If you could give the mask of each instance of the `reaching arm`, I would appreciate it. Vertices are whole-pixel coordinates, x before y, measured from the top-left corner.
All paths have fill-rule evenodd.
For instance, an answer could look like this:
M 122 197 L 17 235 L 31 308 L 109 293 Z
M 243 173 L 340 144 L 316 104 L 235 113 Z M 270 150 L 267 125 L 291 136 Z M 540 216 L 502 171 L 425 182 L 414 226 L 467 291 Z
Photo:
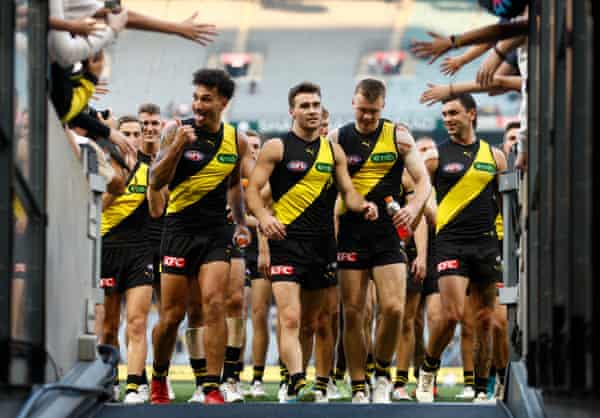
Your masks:
M 459 71 L 463 66 L 471 62 L 482 55 L 493 46 L 493 43 L 484 43 L 472 46 L 468 50 L 462 54 L 455 57 L 446 57 L 441 65 L 441 72 L 446 75 L 453 75 Z
M 520 92 L 522 80 L 520 76 L 515 76 L 495 75 L 491 84 L 485 87 L 475 81 L 444 85 L 436 85 L 428 82 L 428 89 L 423 92 L 420 98 L 420 102 L 429 106 L 441 101 L 453 95 L 465 93 L 480 93 L 485 92 L 493 94 L 503 93 L 512 90 Z
M 171 182 L 174 176 L 176 167 L 186 145 L 194 141 L 196 137 L 193 129 L 190 125 L 180 126 L 171 123 L 164 131 L 165 137 L 159 153 L 150 170 L 150 187 L 156 190 L 160 190 Z
M 169 34 L 174 34 L 198 43 L 204 46 L 213 41 L 214 36 L 216 36 L 215 25 L 209 24 L 203 24 L 194 22 L 199 12 L 196 12 L 191 16 L 181 22 L 172 22 L 145 15 L 132 10 L 128 10 L 129 16 L 127 24 L 127 28 L 150 31 L 159 32 Z

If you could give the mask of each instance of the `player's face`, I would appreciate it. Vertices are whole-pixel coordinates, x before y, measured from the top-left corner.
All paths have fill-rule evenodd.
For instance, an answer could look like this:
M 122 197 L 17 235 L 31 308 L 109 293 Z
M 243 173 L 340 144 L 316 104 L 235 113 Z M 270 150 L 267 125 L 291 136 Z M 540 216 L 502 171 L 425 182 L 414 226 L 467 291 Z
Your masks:
M 138 115 L 138 117 L 143 126 L 142 130 L 143 136 L 145 141 L 157 141 L 160 137 L 162 129 L 162 122 L 161 118 L 159 114 L 154 114 L 143 112 Z
M 377 129 L 380 117 L 385 104 L 384 98 L 380 96 L 375 101 L 371 102 L 364 97 L 361 93 L 356 93 L 353 98 L 352 103 L 354 111 L 356 123 L 360 131 L 367 133 L 375 131 Z
M 320 135 L 323 136 L 327 136 L 329 131 L 329 117 L 322 117 L 321 122 L 320 131 Z
M 220 123 L 222 113 L 227 105 L 228 101 L 227 99 L 218 94 L 217 89 L 200 85 L 195 87 L 193 98 L 192 108 L 196 125 L 199 127 L 216 125 Z
M 506 156 L 509 154 L 512 148 L 518 141 L 518 128 L 512 128 L 505 133 L 503 144 L 503 150 Z
M 470 130 L 475 119 L 475 110 L 467 111 L 465 108 L 458 100 L 453 100 L 444 104 L 442 108 L 442 117 L 448 133 L 451 137 L 464 138 Z
M 300 93 L 294 97 L 294 105 L 292 109 L 290 109 L 290 114 L 299 127 L 304 130 L 313 131 L 320 129 L 321 123 L 321 97 L 316 93 Z
M 252 159 L 257 160 L 260 149 L 260 140 L 258 137 L 252 136 L 247 136 L 247 140 L 248 146 L 249 147 Z
M 136 149 L 140 149 L 142 137 L 142 129 L 139 123 L 135 122 L 126 122 L 121 124 L 119 130 L 126 138 L 129 143 Z

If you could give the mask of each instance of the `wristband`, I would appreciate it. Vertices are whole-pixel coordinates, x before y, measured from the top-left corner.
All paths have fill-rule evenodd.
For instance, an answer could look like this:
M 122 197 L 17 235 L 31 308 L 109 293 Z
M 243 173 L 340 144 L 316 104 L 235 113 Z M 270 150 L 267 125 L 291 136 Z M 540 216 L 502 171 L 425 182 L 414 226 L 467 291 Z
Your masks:
M 450 39 L 451 44 L 451 48 L 454 49 L 458 48 L 458 44 L 457 42 L 456 35 L 451 35 L 449 39 Z

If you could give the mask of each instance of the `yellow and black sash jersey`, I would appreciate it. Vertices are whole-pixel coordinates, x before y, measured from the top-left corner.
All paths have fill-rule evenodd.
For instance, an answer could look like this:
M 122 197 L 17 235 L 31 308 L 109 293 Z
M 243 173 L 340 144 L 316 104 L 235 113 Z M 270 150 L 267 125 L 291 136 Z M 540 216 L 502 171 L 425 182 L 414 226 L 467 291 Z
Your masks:
M 378 205 L 379 211 L 379 218 L 376 222 L 390 223 L 391 219 L 386 211 L 385 196 L 391 196 L 403 206 L 405 199 L 402 183 L 402 175 L 404 167 L 404 161 L 398 154 L 395 135 L 395 124 L 387 120 L 381 119 L 375 132 L 365 135 L 357 131 L 354 123 L 350 123 L 340 128 L 338 138 L 339 145 L 343 148 L 347 158 L 348 168 L 354 187 L 368 200 Z M 354 223 L 358 222 L 365 223 L 363 215 L 347 211 L 342 207 L 341 221 Z
M 284 150 L 282 159 L 275 167 L 269 181 L 272 191 L 273 204 L 272 208 L 277 219 L 285 225 L 288 238 L 314 237 L 332 233 L 333 227 L 333 209 L 335 201 L 334 172 L 335 167 L 333 150 L 329 141 L 323 137 L 311 142 L 301 139 L 292 132 L 288 132 L 282 139 Z
M 103 245 L 109 245 L 113 246 L 138 244 L 147 242 L 147 229 L 149 217 L 149 212 L 146 192 L 148 185 L 148 174 L 149 168 L 147 164 L 141 160 L 138 155 L 138 160 L 131 173 L 128 179 L 125 191 L 122 195 L 118 196 L 110 206 L 103 211 L 102 218 L 101 230 Z
M 190 228 L 198 229 L 219 227 L 226 225 L 226 211 L 228 180 L 237 163 L 239 156 L 236 130 L 232 125 L 222 124 L 218 132 L 214 133 L 207 132 L 195 126 L 193 118 L 182 123 L 194 126 L 197 138 L 193 143 L 186 146 L 176 167 L 174 177 L 169 186 L 170 195 L 165 218 L 165 230 L 186 233 L 191 233 Z
M 438 167 L 434 176 L 434 183 L 437 194 L 438 207 L 437 212 L 436 241 L 456 241 L 476 239 L 486 236 L 496 236 L 495 225 L 495 220 L 498 210 L 494 197 L 495 187 L 495 178 L 497 169 L 491 146 L 483 140 L 478 140 L 472 144 L 463 145 L 450 140 L 443 143 L 438 147 L 439 157 Z
M 147 233 L 148 239 L 151 245 L 155 247 L 159 246 L 162 238 L 162 233 L 164 221 L 164 215 L 158 218 L 151 217 L 148 210 L 148 218 Z M 150 167 L 152 163 L 152 158 L 148 155 L 141 153 L 138 153 L 138 157 L 140 161 L 146 164 Z

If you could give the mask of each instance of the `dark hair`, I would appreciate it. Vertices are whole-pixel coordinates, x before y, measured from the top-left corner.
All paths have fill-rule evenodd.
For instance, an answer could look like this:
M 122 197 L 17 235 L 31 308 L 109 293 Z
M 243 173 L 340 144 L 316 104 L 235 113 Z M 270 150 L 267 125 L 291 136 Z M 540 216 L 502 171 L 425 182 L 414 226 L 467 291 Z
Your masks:
M 123 124 L 128 123 L 134 122 L 139 124 L 141 128 L 143 126 L 142 125 L 140 121 L 136 116 L 130 115 L 125 115 L 121 117 L 120 117 L 117 122 L 117 129 L 120 129 Z
M 477 128 L 477 106 L 474 98 L 471 94 L 467 93 L 463 93 L 459 94 L 455 94 L 448 97 L 442 100 L 442 105 L 455 100 L 459 101 L 464 108 L 468 111 L 475 110 L 475 118 L 473 122 L 473 128 Z
M 256 131 L 251 129 L 247 129 L 245 132 L 247 137 L 248 136 L 259 138 L 259 139 L 262 143 L 262 136 Z
M 354 94 L 361 94 L 371 103 L 375 102 L 379 97 L 383 97 L 385 100 L 386 93 L 386 89 L 385 85 L 382 81 L 372 78 L 365 78 L 356 85 Z
M 320 87 L 316 84 L 306 81 L 292 87 L 289 91 L 288 96 L 288 103 L 290 108 L 294 108 L 294 100 L 297 95 L 303 93 L 313 93 L 318 94 L 321 98 L 321 91 Z
M 210 88 L 216 88 L 217 93 L 228 100 L 232 98 L 235 90 L 235 83 L 231 77 L 224 71 L 219 69 L 200 69 L 193 74 L 193 85 L 197 86 L 201 85 Z
M 147 113 L 152 115 L 156 114 L 160 115 L 161 113 L 160 108 L 157 104 L 151 103 L 144 103 L 139 106 L 138 111 L 138 115 L 142 113 Z
M 330 114 L 328 110 L 323 106 L 322 107 L 322 118 L 328 118 Z
M 513 122 L 509 122 L 505 127 L 505 132 L 508 132 L 509 130 L 516 129 L 520 129 L 521 124 L 520 123 L 519 121 L 511 121 Z

